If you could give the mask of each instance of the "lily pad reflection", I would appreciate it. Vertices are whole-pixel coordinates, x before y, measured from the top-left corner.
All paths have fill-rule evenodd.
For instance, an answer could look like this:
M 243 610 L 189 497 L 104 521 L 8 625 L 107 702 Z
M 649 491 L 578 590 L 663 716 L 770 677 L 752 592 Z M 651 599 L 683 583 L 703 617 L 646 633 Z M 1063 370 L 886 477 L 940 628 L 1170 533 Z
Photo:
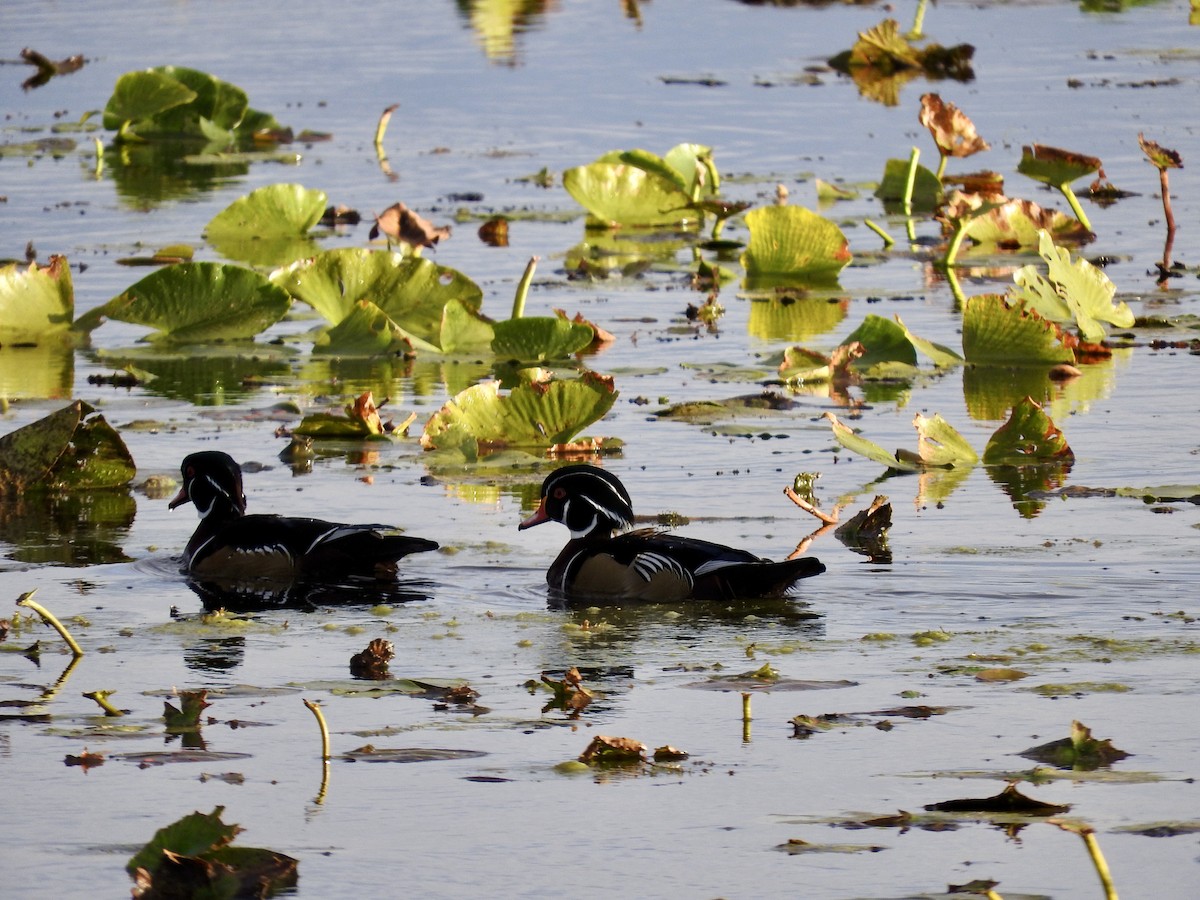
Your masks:
M 141 385 L 148 393 L 171 399 L 183 400 L 199 406 L 219 406 L 240 402 L 258 393 L 263 383 L 290 377 L 291 367 L 287 354 L 261 345 L 243 348 L 231 347 L 196 346 L 177 353 L 147 348 L 101 351 L 94 355 L 95 364 L 119 370 L 130 368 L 155 376 Z
M 61 494 L 19 495 L 0 502 L 0 541 L 13 547 L 6 555 L 17 562 L 69 566 L 87 566 L 130 561 L 122 548 L 136 515 L 136 501 L 127 490 L 97 490 Z

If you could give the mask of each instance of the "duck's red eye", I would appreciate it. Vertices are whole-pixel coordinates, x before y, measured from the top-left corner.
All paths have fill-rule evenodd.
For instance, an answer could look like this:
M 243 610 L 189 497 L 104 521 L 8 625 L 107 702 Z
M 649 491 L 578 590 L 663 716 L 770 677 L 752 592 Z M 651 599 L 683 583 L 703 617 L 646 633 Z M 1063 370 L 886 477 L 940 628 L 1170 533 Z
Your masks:
M 562 500 L 567 496 L 567 492 L 561 487 L 555 487 L 552 492 L 552 496 L 556 499 Z

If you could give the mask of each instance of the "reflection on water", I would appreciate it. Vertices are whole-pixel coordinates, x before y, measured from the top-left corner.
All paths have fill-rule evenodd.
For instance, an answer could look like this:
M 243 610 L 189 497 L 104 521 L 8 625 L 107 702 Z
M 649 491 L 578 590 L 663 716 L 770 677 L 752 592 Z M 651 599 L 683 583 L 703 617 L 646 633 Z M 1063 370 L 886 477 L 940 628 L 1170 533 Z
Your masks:
M 212 163 L 197 165 L 187 163 L 186 159 L 204 145 L 193 142 L 172 140 L 146 143 L 124 143 L 109 145 L 104 154 L 105 167 L 114 184 L 117 194 L 127 206 L 139 210 L 151 209 L 166 202 L 190 198 L 207 193 L 241 178 L 249 172 L 249 164 L 243 161 Z
M 0 396 L 6 400 L 27 399 L 65 399 L 71 397 L 74 384 L 74 347 L 49 341 L 35 346 L 0 346 Z
M 8 557 L 19 562 L 73 566 L 86 566 L 130 561 L 122 548 L 136 515 L 136 502 L 127 490 L 100 490 L 65 494 L 25 494 L 0 501 L 0 541 L 14 546 Z
M 428 599 L 433 585 L 420 581 L 394 582 L 368 578 L 358 579 L 349 578 L 340 583 L 284 582 L 268 579 L 209 579 L 202 581 L 189 578 L 186 584 L 199 596 L 207 611 L 222 609 L 234 612 L 251 612 L 287 608 L 311 611 L 324 607 L 343 606 L 370 606 L 382 604 L 396 604 Z
M 803 341 L 832 331 L 846 317 L 850 304 L 850 298 L 830 296 L 800 297 L 786 295 L 777 300 L 754 300 L 750 303 L 748 331 L 751 336 L 764 340 Z
M 543 15 L 559 6 L 555 0 L 457 0 L 458 11 L 474 31 L 489 61 L 510 66 L 518 65 L 517 37 L 540 26 Z
M 135 370 L 142 381 L 141 389 L 152 395 L 183 401 L 199 406 L 223 406 L 239 402 L 257 394 L 264 384 L 291 376 L 288 351 L 260 344 L 232 345 L 207 345 L 202 346 L 134 348 L 96 351 L 90 357 L 97 366 Z

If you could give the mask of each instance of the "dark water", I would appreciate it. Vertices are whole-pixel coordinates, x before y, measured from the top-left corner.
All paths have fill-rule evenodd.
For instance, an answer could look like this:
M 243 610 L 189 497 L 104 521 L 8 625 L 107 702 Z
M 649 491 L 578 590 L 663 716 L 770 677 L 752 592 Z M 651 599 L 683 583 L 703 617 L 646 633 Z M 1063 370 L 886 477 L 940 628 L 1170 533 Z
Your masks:
M 107 322 L 84 350 L 33 357 L 0 348 L 5 432 L 82 397 L 119 426 L 144 476 L 175 473 L 185 452 L 214 447 L 265 467 L 246 476 L 251 509 L 398 523 L 455 551 L 415 558 L 405 569 L 424 601 L 269 613 L 239 625 L 200 625 L 201 601 L 174 571 L 195 519 L 139 491 L 116 497 L 102 509 L 8 510 L 0 527 L 0 582 L 14 598 L 30 589 L 72 628 L 88 651 L 59 690 L 58 639 L 38 626 L 9 637 L 5 650 L 43 640 L 40 668 L 16 652 L 0 655 L 2 700 L 43 700 L 47 720 L 0 720 L 0 772 L 9 788 L 2 836 L 5 896 L 123 895 L 126 858 L 166 822 L 218 805 L 247 831 L 239 841 L 298 857 L 301 895 L 321 897 L 378 890 L 428 896 L 716 896 L 909 897 L 988 877 L 1003 896 L 1101 896 L 1080 838 L 1042 823 L 1013 834 L 972 822 L 952 831 L 835 829 L 828 823 L 999 791 L 1004 774 L 1031 768 L 1016 752 L 1067 735 L 1075 718 L 1134 756 L 1114 768 L 1147 779 L 1062 781 L 1022 788 L 1095 827 L 1122 897 L 1189 896 L 1197 874 L 1193 837 L 1149 838 L 1120 829 L 1194 817 L 1197 507 L 1127 498 L 1052 498 L 1025 516 L 982 466 L 939 505 L 914 476 L 877 482 L 882 467 L 836 448 L 821 412 L 843 408 L 819 390 L 785 413 L 702 426 L 652 417 L 664 403 L 757 393 L 762 377 L 729 377 L 796 342 L 828 352 L 870 314 L 900 315 L 915 333 L 957 348 L 962 315 L 926 260 L 938 229 L 926 218 L 884 258 L 866 217 L 903 239 L 907 224 L 869 196 L 820 210 L 843 225 L 857 261 L 840 276 L 844 315 L 816 333 L 723 290 L 726 313 L 714 335 L 686 324 L 688 250 L 666 254 L 643 276 L 567 281 L 564 260 L 587 235 L 567 193 L 521 180 L 636 145 L 660 153 L 685 140 L 712 145 L 729 197 L 767 204 L 782 182 L 795 203 L 816 208 L 815 178 L 865 184 L 916 145 L 931 167 L 937 155 L 917 116 L 919 94 L 932 88 L 967 111 L 993 150 L 949 168 L 1001 170 L 1012 195 L 1064 205 L 1015 171 L 1022 145 L 1036 141 L 1102 157 L 1110 181 L 1137 194 L 1109 208 L 1086 207 L 1098 237 L 1085 253 L 1114 259 L 1106 270 L 1136 314 L 1192 320 L 1197 308 L 1195 269 L 1160 290 L 1151 274 L 1164 238 L 1156 174 L 1137 146 L 1138 131 L 1183 154 L 1185 169 L 1172 173 L 1177 259 L 1195 267 L 1200 206 L 1190 166 L 1200 155 L 1194 106 L 1200 77 L 1200 35 L 1180 1 L 1095 10 L 1067 3 L 931 5 L 923 23 L 932 41 L 975 44 L 973 82 L 908 83 L 895 107 L 863 99 L 852 82 L 818 66 L 889 13 L 908 28 L 916 7 L 656 3 L 327 5 L 6 3 L 0 10 L 5 60 L 27 45 L 55 58 L 84 53 L 84 69 L 23 92 L 28 66 L 0 66 L 4 143 L 35 139 L 104 105 L 122 72 L 167 63 L 197 67 L 245 88 L 253 106 L 333 140 L 289 147 L 300 159 L 181 173 L 123 162 L 102 130 L 106 164 L 98 178 L 90 134 L 61 156 L 0 156 L 0 258 L 65 253 L 74 266 L 77 313 L 101 304 L 143 275 L 114 259 L 179 241 L 215 260 L 200 234 L 213 215 L 256 186 L 294 180 L 368 213 L 400 200 L 440 224 L 461 209 L 548 213 L 512 222 L 508 249 L 485 246 L 468 220 L 432 256 L 483 286 L 485 312 L 504 317 L 528 257 L 542 257 L 528 311 L 580 310 L 618 336 L 590 365 L 615 377 L 622 397 L 591 433 L 621 437 L 626 451 L 606 464 L 630 487 L 639 512 L 677 511 L 695 534 L 782 557 L 817 525 L 780 494 L 799 471 L 817 472 L 822 504 L 892 499 L 891 565 L 869 563 L 826 535 L 811 548 L 829 567 L 795 602 L 768 609 L 548 610 L 542 574 L 566 535 L 551 527 L 515 532 L 541 473 L 433 470 L 415 443 L 325 448 L 305 475 L 279 464 L 274 403 L 337 407 L 365 388 L 421 422 L 478 370 L 419 359 L 416 364 L 327 362 L 311 355 L 311 317 L 282 322 L 250 358 L 224 352 L 158 362 L 160 381 L 131 391 L 88 384 L 124 360 L 147 358 L 140 328 Z M 1067 486 L 1109 488 L 1200 484 L 1194 354 L 1149 343 L 1189 334 L 1137 329 L 1131 346 L 1046 397 L 1076 456 Z M 1008 410 L 967 372 L 928 373 L 908 387 L 867 396 L 854 425 L 883 447 L 913 447 L 912 415 L 940 412 L 980 449 Z M 349 696 L 348 658 L 377 636 L 394 642 L 397 678 L 469 680 L 487 714 L 435 710 L 428 698 Z M 211 690 L 207 748 L 247 757 L 142 768 L 126 755 L 173 749 L 158 715 L 172 687 Z M 638 777 L 557 774 L 598 733 L 689 750 L 682 768 Z M 324 794 L 317 731 L 302 697 L 323 702 L 336 756 L 363 745 L 485 751 L 486 757 L 405 765 L 333 762 Z M 756 692 L 747 729 L 738 692 L 693 689 L 713 675 L 754 670 L 767 660 L 787 679 L 855 683 L 829 690 Z M 522 685 L 575 664 L 601 697 L 574 723 Z M 873 715 L 806 740 L 793 739 L 792 716 L 883 711 L 908 702 L 949 708 L 928 721 Z M 961 275 L 966 294 L 1003 290 L 1020 259 L 983 259 Z M 885 847 L 881 852 L 786 854 L 773 849 L 789 840 Z M 386 136 L 389 182 L 371 145 L 379 112 L 400 102 Z M 111 688 L 128 717 L 106 721 L 80 692 Z M 1012 666 L 1030 674 L 1014 684 L 976 681 L 975 667 Z M 1083 683 L 1124 687 L 1042 697 L 1032 686 Z M 86 747 L 110 758 L 87 774 L 62 762 Z M 363 226 L 320 239 L 321 248 L 367 245 Z M 483 25 L 518 17 L 509 42 Z

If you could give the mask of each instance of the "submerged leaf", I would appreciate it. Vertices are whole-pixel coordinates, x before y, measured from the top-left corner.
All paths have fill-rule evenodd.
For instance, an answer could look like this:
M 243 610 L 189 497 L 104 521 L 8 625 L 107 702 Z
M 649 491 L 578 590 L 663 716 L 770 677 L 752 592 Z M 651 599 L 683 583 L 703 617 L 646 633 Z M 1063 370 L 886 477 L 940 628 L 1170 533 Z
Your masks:
M 968 467 L 978 462 L 978 456 L 963 437 L 937 413 L 931 420 L 919 413 L 914 417 L 913 424 L 918 433 L 918 452 L 898 450 L 893 454 L 858 434 L 838 420 L 832 412 L 826 412 L 823 417 L 831 422 L 835 439 L 843 446 L 874 461 L 899 471 L 916 472 L 932 468 Z

